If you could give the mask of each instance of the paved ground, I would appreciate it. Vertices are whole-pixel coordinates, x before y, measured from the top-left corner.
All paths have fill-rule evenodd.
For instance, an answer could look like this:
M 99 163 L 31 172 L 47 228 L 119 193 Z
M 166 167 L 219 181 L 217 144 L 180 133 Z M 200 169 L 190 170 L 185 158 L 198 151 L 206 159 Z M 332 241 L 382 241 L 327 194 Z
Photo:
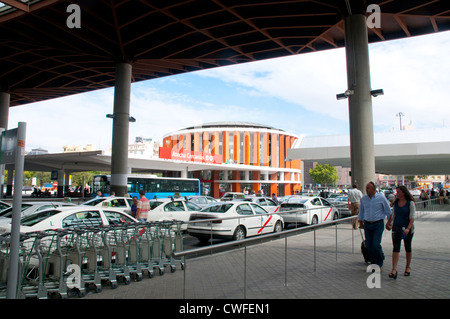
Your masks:
M 391 256 L 392 246 L 390 232 L 384 232 L 382 245 L 386 256 L 385 264 L 379 277 L 367 271 L 367 267 L 360 252 L 361 238 L 358 231 L 352 231 L 349 224 L 339 225 L 337 231 L 337 255 L 336 252 L 335 227 L 316 231 L 316 252 L 314 253 L 314 234 L 311 232 L 288 238 L 287 243 L 282 239 L 223 253 L 188 259 L 184 271 L 178 266 L 175 274 L 168 271 L 162 276 L 156 275 L 151 279 L 145 278 L 140 282 L 133 282 L 129 285 L 121 284 L 116 290 L 105 286 L 101 293 L 91 293 L 83 299 L 186 299 L 192 301 L 198 299 L 318 299 L 436 299 L 448 299 L 450 295 L 450 236 L 450 212 L 436 212 L 419 217 L 416 222 L 416 230 L 413 241 L 413 256 L 411 277 L 403 277 L 405 263 L 404 248 L 402 247 L 397 281 L 387 277 L 391 269 Z M 379 285 L 380 288 L 368 288 L 367 281 L 373 285 Z

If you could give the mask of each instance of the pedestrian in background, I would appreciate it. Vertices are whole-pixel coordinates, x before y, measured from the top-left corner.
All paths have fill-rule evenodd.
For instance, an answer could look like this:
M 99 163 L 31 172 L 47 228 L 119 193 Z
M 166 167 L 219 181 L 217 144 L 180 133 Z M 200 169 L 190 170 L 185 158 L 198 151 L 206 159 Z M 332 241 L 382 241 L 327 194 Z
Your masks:
M 366 243 L 370 264 L 376 264 L 381 268 L 384 262 L 384 255 L 381 244 L 382 236 L 384 229 L 384 219 L 391 216 L 391 211 L 389 203 L 384 194 L 376 192 L 376 186 L 373 182 L 369 182 L 366 186 L 366 195 L 363 196 L 360 202 L 360 206 L 358 218 L 360 227 L 364 229 Z
M 278 205 L 279 204 L 278 199 L 275 193 L 272 193 L 272 200 Z
M 424 202 L 423 205 L 424 208 L 426 208 L 426 202 L 429 198 L 428 195 L 424 189 L 422 189 L 420 195 L 419 194 L 420 199 Z
M 363 196 L 362 192 L 358 189 L 356 184 L 353 184 L 351 189 L 348 190 L 348 205 L 351 213 L 351 217 L 359 214 L 360 201 Z M 353 226 L 353 229 L 358 229 L 358 221 L 355 217 L 352 222 Z
M 138 198 L 136 197 L 138 196 L 133 196 L 132 201 L 133 199 L 133 203 L 131 207 L 131 215 L 132 217 L 136 217 L 137 211 L 137 206 L 139 202 Z
M 137 206 L 136 219 L 141 222 L 146 222 L 148 217 L 148 213 L 150 210 L 150 204 L 149 200 L 145 197 L 145 191 L 140 189 L 139 193 L 140 199 Z
M 411 270 L 410 266 L 412 257 L 412 240 L 414 232 L 415 208 L 414 198 L 405 186 L 397 186 L 397 193 L 396 198 L 393 204 L 393 211 L 386 225 L 386 230 L 392 230 L 393 253 L 392 256 L 392 270 L 388 277 L 396 279 L 398 273 L 397 268 L 402 238 L 403 240 L 406 253 L 406 264 L 404 274 L 404 276 L 409 276 Z

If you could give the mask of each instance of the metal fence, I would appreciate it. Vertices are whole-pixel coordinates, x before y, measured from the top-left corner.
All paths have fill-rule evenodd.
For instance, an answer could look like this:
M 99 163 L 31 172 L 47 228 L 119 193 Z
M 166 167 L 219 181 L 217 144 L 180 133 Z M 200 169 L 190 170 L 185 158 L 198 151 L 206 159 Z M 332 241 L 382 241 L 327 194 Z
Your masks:
M 209 246 L 181 251 L 174 253 L 175 258 L 184 258 L 184 262 L 183 293 L 183 297 L 186 298 L 186 273 L 188 270 L 188 265 L 187 267 L 189 257 L 195 256 L 201 253 L 208 252 L 212 253 L 218 251 L 228 248 L 234 247 L 237 245 L 244 250 L 244 264 L 242 268 L 244 272 L 244 298 L 246 298 L 247 284 L 247 266 L 246 268 L 247 260 L 247 246 L 254 244 L 263 243 L 268 240 L 275 239 L 284 239 L 285 243 L 284 248 L 284 255 L 285 285 L 287 285 L 287 257 L 288 259 L 287 248 L 288 240 L 289 236 L 297 235 L 303 233 L 314 231 L 314 271 L 316 271 L 316 265 L 317 261 L 316 254 L 316 232 L 320 229 L 335 226 L 335 246 L 336 260 L 338 255 L 338 230 L 337 225 L 350 222 L 354 217 L 348 217 L 341 219 L 335 220 L 319 224 L 290 229 L 280 232 L 261 235 L 251 238 L 244 239 L 237 242 L 235 241 L 226 242 Z
M 284 285 L 288 286 L 288 240 L 290 236 L 295 236 L 300 234 L 313 232 L 313 271 L 316 272 L 317 260 L 317 233 L 320 229 L 334 227 L 335 232 L 335 254 L 336 262 L 338 259 L 338 225 L 343 224 L 351 224 L 354 218 L 358 216 L 351 216 L 345 218 L 329 221 L 319 224 L 306 226 L 285 230 L 281 232 L 255 236 L 256 237 L 248 238 L 238 241 L 231 241 L 203 247 L 180 251 L 174 253 L 174 258 L 184 258 L 183 291 L 183 298 L 186 298 L 186 275 L 189 271 L 188 265 L 188 259 L 194 256 L 207 252 L 211 254 L 215 252 L 237 247 L 244 250 L 244 256 L 242 268 L 243 273 L 244 299 L 247 297 L 247 247 L 256 244 L 262 244 L 270 240 L 284 240 Z M 431 213 L 441 211 L 450 211 L 450 205 L 439 199 L 431 199 L 433 200 L 421 201 L 416 202 L 416 219 Z M 352 254 L 355 248 L 354 244 L 355 238 L 354 231 L 352 231 L 351 242 Z M 281 215 L 289 213 L 292 215 L 293 211 L 282 213 L 276 213 Z M 204 222 L 210 222 L 214 220 L 204 220 Z

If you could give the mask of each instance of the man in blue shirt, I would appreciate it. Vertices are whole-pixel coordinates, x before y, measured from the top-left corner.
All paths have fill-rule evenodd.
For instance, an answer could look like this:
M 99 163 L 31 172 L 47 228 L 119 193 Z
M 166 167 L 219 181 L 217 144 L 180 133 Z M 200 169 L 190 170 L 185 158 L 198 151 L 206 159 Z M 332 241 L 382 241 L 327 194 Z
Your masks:
M 366 243 L 367 248 L 371 264 L 376 264 L 381 268 L 384 261 L 384 256 L 381 244 L 382 236 L 384 229 L 384 219 L 389 217 L 391 214 L 389 203 L 383 193 L 377 193 L 375 184 L 373 182 L 369 182 L 366 186 L 366 194 L 361 199 L 358 217 L 360 228 L 364 228 Z

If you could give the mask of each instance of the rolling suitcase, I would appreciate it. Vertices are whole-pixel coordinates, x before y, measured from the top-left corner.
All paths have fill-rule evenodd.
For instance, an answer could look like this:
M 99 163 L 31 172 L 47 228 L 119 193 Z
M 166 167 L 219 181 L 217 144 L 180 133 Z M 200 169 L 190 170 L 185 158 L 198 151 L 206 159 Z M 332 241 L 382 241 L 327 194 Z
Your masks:
M 361 238 L 362 238 L 361 249 L 362 255 L 363 253 L 364 261 L 367 263 L 369 263 L 370 259 L 369 258 L 368 250 L 367 249 L 366 242 L 361 229 L 358 230 L 360 230 Z

